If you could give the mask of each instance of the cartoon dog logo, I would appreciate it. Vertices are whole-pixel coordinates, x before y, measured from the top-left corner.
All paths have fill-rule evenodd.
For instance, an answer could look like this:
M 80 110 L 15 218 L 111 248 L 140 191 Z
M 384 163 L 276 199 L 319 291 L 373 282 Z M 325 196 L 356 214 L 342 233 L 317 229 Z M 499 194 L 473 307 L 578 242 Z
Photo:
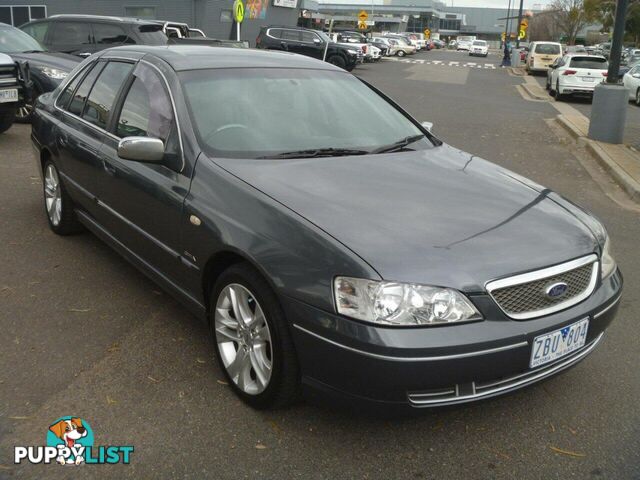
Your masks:
M 64 442 L 64 446 L 70 449 L 74 446 L 79 439 L 87 436 L 87 429 L 83 426 L 81 418 L 73 417 L 68 420 L 61 420 L 49 427 L 49 429 L 53 434 Z M 82 456 L 76 456 L 75 461 L 70 458 L 66 461 L 62 455 L 57 458 L 57 462 L 61 464 L 69 463 L 68 464 L 74 463 L 78 465 L 85 461 Z

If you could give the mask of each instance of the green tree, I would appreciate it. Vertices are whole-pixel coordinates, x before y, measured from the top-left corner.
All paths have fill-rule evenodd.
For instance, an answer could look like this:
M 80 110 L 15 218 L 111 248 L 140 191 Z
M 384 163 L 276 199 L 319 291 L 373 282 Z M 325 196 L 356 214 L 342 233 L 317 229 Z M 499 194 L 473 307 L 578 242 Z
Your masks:
M 585 0 L 554 0 L 549 9 L 553 11 L 554 20 L 563 36 L 566 36 L 568 45 L 573 45 L 578 34 L 591 20 L 591 11 L 585 10 Z

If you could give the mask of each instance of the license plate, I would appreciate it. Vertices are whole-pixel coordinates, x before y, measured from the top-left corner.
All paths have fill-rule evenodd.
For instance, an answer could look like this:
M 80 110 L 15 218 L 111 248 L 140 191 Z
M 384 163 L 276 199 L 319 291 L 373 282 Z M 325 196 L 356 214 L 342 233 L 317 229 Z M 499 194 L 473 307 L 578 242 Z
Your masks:
M 594 78 L 592 77 L 582 77 L 583 81 L 588 82 L 594 82 Z
M 18 100 L 18 90 L 16 89 L 9 89 L 7 90 L 0 90 L 0 103 L 15 102 L 19 101 Z
M 534 368 L 553 361 L 571 353 L 572 352 L 579 349 L 585 345 L 588 331 L 589 319 L 585 319 L 550 333 L 538 336 L 534 339 L 533 344 L 530 362 L 530 368 Z

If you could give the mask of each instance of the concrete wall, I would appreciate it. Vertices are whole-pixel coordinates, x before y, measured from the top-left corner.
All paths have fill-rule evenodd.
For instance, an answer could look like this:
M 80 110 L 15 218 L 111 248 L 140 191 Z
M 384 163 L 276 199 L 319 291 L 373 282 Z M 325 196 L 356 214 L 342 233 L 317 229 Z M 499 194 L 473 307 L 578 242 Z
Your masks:
M 157 19 L 184 22 L 201 29 L 209 36 L 222 39 L 235 38 L 235 23 L 224 20 L 228 18 L 224 13 L 231 13 L 233 0 L 40 0 L 0 0 L 0 5 L 46 5 L 48 16 L 59 14 L 86 14 L 124 16 L 126 11 L 125 7 L 143 6 L 148 7 L 155 7 L 155 15 Z M 296 25 L 299 14 L 299 8 L 291 8 L 277 7 L 273 5 L 273 0 L 244 0 L 246 12 L 245 19 L 241 27 L 241 39 L 249 42 L 253 46 L 261 25 Z M 252 9 L 255 13 L 256 18 L 250 18 Z

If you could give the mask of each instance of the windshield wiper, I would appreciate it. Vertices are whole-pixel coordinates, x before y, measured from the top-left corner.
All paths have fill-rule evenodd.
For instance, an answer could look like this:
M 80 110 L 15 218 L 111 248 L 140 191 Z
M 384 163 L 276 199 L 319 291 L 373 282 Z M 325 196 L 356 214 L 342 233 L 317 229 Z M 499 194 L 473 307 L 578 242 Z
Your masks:
M 300 158 L 329 157 L 337 156 L 360 155 L 368 154 L 369 152 L 365 150 L 338 148 L 321 148 L 317 149 L 310 149 L 277 153 L 278 154 L 267 155 L 256 157 L 259 159 L 277 159 Z
M 369 153 L 373 154 L 395 152 L 394 151 L 400 150 L 408 145 L 417 141 L 425 137 L 424 133 L 411 136 L 408 136 L 398 141 L 391 144 L 380 147 L 373 150 Z

